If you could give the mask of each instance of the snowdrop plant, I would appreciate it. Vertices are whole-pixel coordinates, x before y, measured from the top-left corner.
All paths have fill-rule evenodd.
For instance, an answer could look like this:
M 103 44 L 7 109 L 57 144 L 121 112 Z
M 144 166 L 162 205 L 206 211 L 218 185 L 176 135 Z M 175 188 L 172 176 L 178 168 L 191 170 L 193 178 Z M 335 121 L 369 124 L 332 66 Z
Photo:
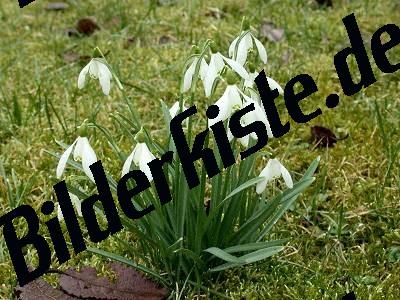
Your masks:
M 203 164 L 195 164 L 200 184 L 190 190 L 178 155 L 173 155 L 172 162 L 163 168 L 173 200 L 161 206 L 154 183 L 146 192 L 138 194 L 132 200 L 137 207 L 146 207 L 152 204 L 156 209 L 142 218 L 133 220 L 121 215 L 125 228 L 132 233 L 132 239 L 139 242 L 134 243 L 116 236 L 116 240 L 123 250 L 119 253 L 90 248 L 92 252 L 130 265 L 156 278 L 162 283 L 171 287 L 186 283 L 202 287 L 206 278 L 224 270 L 242 266 L 263 260 L 283 250 L 287 239 L 271 239 L 270 231 L 298 197 L 314 180 L 312 176 L 318 165 L 317 158 L 300 178 L 291 176 L 289 171 L 276 159 L 271 159 L 261 173 L 257 171 L 261 153 L 256 153 L 242 160 L 239 155 L 243 148 L 253 146 L 257 136 L 251 135 L 238 142 L 230 135 L 233 153 L 237 163 L 223 169 L 222 158 L 225 154 L 219 153 L 209 130 L 203 147 L 212 147 L 222 172 L 209 179 L 207 171 Z M 246 52 L 250 44 L 254 42 L 259 51 L 260 57 L 257 61 L 260 72 L 266 60 L 266 53 L 263 45 L 247 30 L 243 30 L 242 34 L 230 45 L 229 54 L 237 63 L 227 58 L 208 40 L 189 57 L 183 69 L 179 101 L 170 108 L 161 100 L 161 107 L 167 134 L 158 139 L 139 121 L 132 122 L 128 116 L 119 119 L 124 126 L 116 127 L 124 136 L 132 136 L 132 131 L 138 132 L 137 126 L 144 126 L 130 144 L 136 144 L 129 156 L 117 146 L 116 140 L 103 128 L 96 125 L 112 147 L 122 170 L 122 175 L 133 169 L 141 169 L 150 180 L 152 175 L 147 166 L 148 162 L 175 148 L 169 128 L 171 119 L 179 112 L 196 104 L 196 100 L 204 94 L 210 98 L 209 106 L 214 103 L 221 109 L 217 120 L 224 121 L 226 127 L 230 117 L 235 110 L 253 104 L 255 108 L 241 120 L 245 125 L 258 120 L 265 124 L 269 139 L 272 134 L 266 114 L 259 102 L 259 97 L 254 89 L 250 89 L 245 83 L 251 80 L 246 74 L 255 73 L 255 68 L 249 71 Z M 188 144 L 192 145 L 194 135 L 214 124 L 216 120 L 209 121 L 195 115 L 189 118 L 185 133 Z M 119 174 L 107 174 L 112 191 L 116 193 Z M 278 184 L 266 190 L 270 181 L 282 175 L 287 187 Z M 58 169 L 63 170 L 74 144 L 62 156 L 62 163 Z M 87 195 L 78 187 L 73 188 L 80 191 L 80 199 Z M 204 85 L 199 89 L 197 82 L 200 78 Z M 127 101 L 129 112 L 133 109 Z M 212 53 L 209 61 L 206 54 Z M 273 193 L 267 193 L 273 188 Z

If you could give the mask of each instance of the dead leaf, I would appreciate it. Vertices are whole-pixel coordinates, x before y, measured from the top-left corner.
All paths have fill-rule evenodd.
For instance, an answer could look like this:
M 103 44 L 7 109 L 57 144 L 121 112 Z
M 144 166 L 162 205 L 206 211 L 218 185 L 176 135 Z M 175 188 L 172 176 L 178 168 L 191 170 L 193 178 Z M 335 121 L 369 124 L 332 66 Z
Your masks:
M 311 129 L 311 135 L 316 147 L 332 147 L 338 140 L 338 139 L 334 133 L 329 129 L 321 126 L 312 126 Z
M 320 5 L 324 5 L 330 7 L 334 6 L 333 5 L 333 0 L 316 0 L 316 2 Z
M 260 27 L 260 37 L 265 38 L 272 42 L 278 42 L 282 40 L 284 36 L 284 29 L 282 28 L 277 28 L 274 23 L 267 21 L 263 21 Z
M 69 5 L 67 3 L 61 2 L 51 2 L 47 4 L 46 9 L 47 10 L 60 11 L 65 10 L 69 8 Z
M 78 21 L 76 27 L 77 31 L 82 34 L 89 36 L 93 34 L 95 31 L 100 29 L 96 22 L 89 18 L 84 18 L 79 20 Z
M 173 37 L 168 35 L 164 35 L 160 37 L 158 43 L 161 45 L 167 44 L 171 43 L 176 42 L 176 38 Z
M 18 286 L 15 290 L 16 291 L 17 299 L 24 300 L 55 300 L 53 299 L 62 300 L 73 300 L 78 298 L 76 298 L 68 295 L 62 291 L 52 287 L 51 285 L 41 278 L 39 278 L 21 287 Z
M 95 269 L 90 267 L 83 268 L 80 272 L 69 270 L 65 274 L 60 276 L 60 286 L 65 292 L 76 297 L 85 299 L 88 298 L 93 299 L 116 300 L 126 300 L 131 299 L 140 300 L 165 299 L 168 294 L 166 288 L 161 288 L 151 281 L 143 277 L 135 270 L 118 263 L 114 262 L 110 264 L 110 268 L 116 273 L 116 281 L 112 282 L 107 278 L 97 276 Z
M 204 209 L 207 216 L 209 215 L 211 205 L 211 201 L 212 200 L 208 199 L 204 202 Z
M 216 19 L 220 19 L 226 16 L 226 13 L 221 10 L 218 8 L 213 7 L 209 7 L 205 13 L 205 16 L 210 17 L 212 17 Z
M 85 55 L 81 55 L 73 51 L 68 51 L 63 54 L 63 60 L 67 63 L 72 63 L 77 61 L 86 62 L 89 60 L 90 60 L 90 56 Z

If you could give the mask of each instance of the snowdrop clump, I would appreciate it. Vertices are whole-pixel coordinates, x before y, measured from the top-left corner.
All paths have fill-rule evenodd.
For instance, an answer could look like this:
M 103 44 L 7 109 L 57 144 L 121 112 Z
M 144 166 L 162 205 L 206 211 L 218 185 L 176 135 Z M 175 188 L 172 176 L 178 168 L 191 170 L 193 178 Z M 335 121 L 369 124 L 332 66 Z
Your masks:
M 157 277 L 162 282 L 171 286 L 190 277 L 200 282 L 205 274 L 245 265 L 267 258 L 283 249 L 284 240 L 264 241 L 272 227 L 296 199 L 298 195 L 313 182 L 313 175 L 319 160 L 314 161 L 301 179 L 295 181 L 285 166 L 276 158 L 270 158 L 260 174 L 256 174 L 257 155 L 251 155 L 244 160 L 240 159 L 240 151 L 253 145 L 259 137 L 253 133 L 236 140 L 227 125 L 231 117 L 236 111 L 251 105 L 255 108 L 240 119 L 243 126 L 259 121 L 265 125 L 268 138 L 273 138 L 270 124 L 257 91 L 254 87 L 254 80 L 267 62 L 267 53 L 265 47 L 253 34 L 247 22 L 243 22 L 241 33 L 230 44 L 227 57 L 217 48 L 217 43 L 207 40 L 201 47 L 193 47 L 193 53 L 186 62 L 182 78 L 179 99 L 169 107 L 161 100 L 161 108 L 167 128 L 167 134 L 158 139 L 141 121 L 135 108 L 139 103 L 134 103 L 122 93 L 130 115 L 118 118 L 119 128 L 125 136 L 134 136 L 129 144 L 130 154 L 123 152 L 109 133 L 102 127 L 94 123 L 90 126 L 104 135 L 113 151 L 120 160 L 121 172 L 115 176 L 121 177 L 133 170 L 140 170 L 145 174 L 150 184 L 149 192 L 137 195 L 132 200 L 136 210 L 153 205 L 154 210 L 145 217 L 136 220 L 126 219 L 124 224 L 128 224 L 140 241 L 132 250 L 132 255 L 151 258 L 151 265 L 166 271 Z M 173 200 L 160 207 L 152 172 L 147 164 L 168 151 L 176 150 L 169 128 L 171 119 L 195 104 L 198 95 L 203 95 L 219 108 L 218 116 L 203 123 L 192 116 L 185 121 L 185 133 L 188 139 L 188 145 L 192 145 L 195 133 L 204 128 L 202 149 L 208 147 L 208 154 L 220 151 L 210 141 L 209 128 L 218 122 L 223 122 L 236 162 L 211 178 L 202 164 L 196 165 L 200 183 L 196 188 L 190 189 L 185 181 L 185 175 L 178 156 L 173 155 L 173 161 L 164 168 L 166 183 L 170 189 Z M 61 155 L 56 171 L 57 177 L 61 179 L 72 152 L 74 160 L 80 160 L 85 174 L 93 181 L 89 166 L 98 160 L 85 131 Z M 122 85 L 103 56 L 92 60 L 79 74 L 78 87 L 83 89 L 87 74 L 99 80 L 104 95 L 109 94 L 113 78 L 122 92 Z M 278 193 L 269 193 L 268 184 L 281 176 L 287 188 Z M 268 78 L 269 86 L 282 94 L 283 90 L 276 80 Z M 80 216 L 80 200 L 75 196 L 70 196 Z M 118 260 L 116 254 L 100 251 L 96 253 Z M 214 157 L 218 165 L 222 165 L 222 157 L 226 153 L 219 153 Z M 134 262 L 143 271 L 147 271 L 154 276 L 155 272 Z M 116 190 L 116 184 L 110 181 L 111 188 Z M 200 90 L 197 84 L 199 79 L 203 83 Z M 204 209 L 206 202 L 210 207 Z M 253 55 L 256 49 L 258 56 Z M 112 178 L 111 173 L 106 176 Z

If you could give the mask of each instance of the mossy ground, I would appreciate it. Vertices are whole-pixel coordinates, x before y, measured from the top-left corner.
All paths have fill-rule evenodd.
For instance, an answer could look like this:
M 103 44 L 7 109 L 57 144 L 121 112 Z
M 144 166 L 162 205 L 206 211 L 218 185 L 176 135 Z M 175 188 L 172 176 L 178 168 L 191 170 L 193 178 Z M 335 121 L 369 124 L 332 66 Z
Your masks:
M 269 55 L 268 74 L 282 84 L 299 73 L 308 73 L 316 80 L 319 90 L 303 107 L 308 113 L 320 106 L 324 113 L 306 125 L 292 122 L 290 133 L 268 145 L 267 150 L 278 156 L 294 174 L 304 172 L 307 165 L 318 155 L 322 157 L 315 183 L 275 228 L 276 235 L 293 238 L 284 252 L 262 263 L 228 272 L 215 282 L 204 282 L 206 286 L 235 299 L 340 299 L 346 292 L 354 291 L 358 299 L 400 299 L 400 182 L 398 157 L 400 108 L 400 73 L 384 75 L 373 65 L 377 79 L 376 83 L 352 97 L 343 96 L 333 65 L 333 55 L 350 44 L 340 18 L 355 13 L 368 50 L 371 35 L 386 23 L 400 23 L 400 2 L 393 0 L 376 1 L 362 0 L 336 0 L 333 8 L 320 7 L 312 1 L 285 0 L 281 1 L 256 0 L 246 1 L 182 1 L 169 5 L 159 6 L 147 16 L 149 2 L 130 0 L 68 1 L 70 8 L 61 12 L 44 10 L 47 1 L 39 0 L 21 10 L 15 1 L 3 1 L 0 5 L 0 159 L 9 182 L 16 185 L 8 193 L 6 180 L 0 181 L 0 202 L 2 214 L 23 203 L 39 209 L 44 200 L 53 199 L 52 186 L 58 181 L 55 177 L 56 159 L 43 150 L 58 152 L 62 150 L 55 140 L 70 144 L 76 137 L 75 127 L 92 113 L 98 102 L 102 107 L 96 119 L 113 132 L 111 113 L 126 109 L 119 93 L 114 89 L 108 98 L 99 95 L 99 85 L 93 82 L 83 91 L 77 90 L 76 83 L 82 62 L 67 63 L 62 56 L 71 52 L 90 56 L 95 45 L 108 53 L 107 58 L 126 85 L 126 92 L 150 129 L 159 130 L 163 125 L 159 98 L 171 105 L 176 101 L 184 60 L 190 53 L 190 46 L 213 38 L 226 53 L 229 43 L 238 34 L 242 17 L 247 15 L 256 31 L 263 20 L 271 21 L 285 30 L 284 39 L 277 43 L 264 41 Z M 11 298 L 16 278 L 3 237 L 0 241 L 0 298 Z M 329 149 L 314 149 L 310 141 L 310 125 L 322 125 L 343 136 L 348 133 L 348 137 Z M 74 26 L 78 18 L 93 16 L 102 29 L 89 37 L 69 37 L 64 30 Z M 92 140 L 98 156 L 112 173 L 117 174 L 122 166 L 104 140 L 99 137 Z M 88 265 L 102 266 L 102 259 L 85 252 L 73 258 L 63 268 Z M 339 92 L 341 99 L 339 107 L 330 110 L 325 107 L 325 98 L 332 92 Z M 98 246 L 118 253 L 120 247 L 112 238 Z M 133 142 L 120 136 L 119 145 L 128 152 Z M 210 8 L 218 8 L 224 12 L 221 20 L 209 15 Z M 200 112 L 211 102 L 200 96 L 197 100 Z M 400 51 L 399 46 L 390 53 L 393 60 L 399 62 Z M 170 43 L 159 44 L 160 37 L 171 37 Z M 187 298 L 195 297 L 196 291 L 186 290 Z M 201 291 L 202 297 L 216 297 Z M 283 99 L 278 102 L 283 109 Z

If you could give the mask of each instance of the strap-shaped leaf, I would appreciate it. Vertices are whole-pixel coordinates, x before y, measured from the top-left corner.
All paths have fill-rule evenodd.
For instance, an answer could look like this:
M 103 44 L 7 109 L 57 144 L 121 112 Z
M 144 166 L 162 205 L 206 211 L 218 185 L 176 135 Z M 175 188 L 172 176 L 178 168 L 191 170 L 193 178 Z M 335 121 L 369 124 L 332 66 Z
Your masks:
M 230 254 L 219 248 L 215 247 L 210 247 L 212 248 L 205 249 L 204 251 L 214 255 L 215 256 L 227 262 L 235 263 L 236 264 L 240 264 L 245 263 L 245 261 Z

